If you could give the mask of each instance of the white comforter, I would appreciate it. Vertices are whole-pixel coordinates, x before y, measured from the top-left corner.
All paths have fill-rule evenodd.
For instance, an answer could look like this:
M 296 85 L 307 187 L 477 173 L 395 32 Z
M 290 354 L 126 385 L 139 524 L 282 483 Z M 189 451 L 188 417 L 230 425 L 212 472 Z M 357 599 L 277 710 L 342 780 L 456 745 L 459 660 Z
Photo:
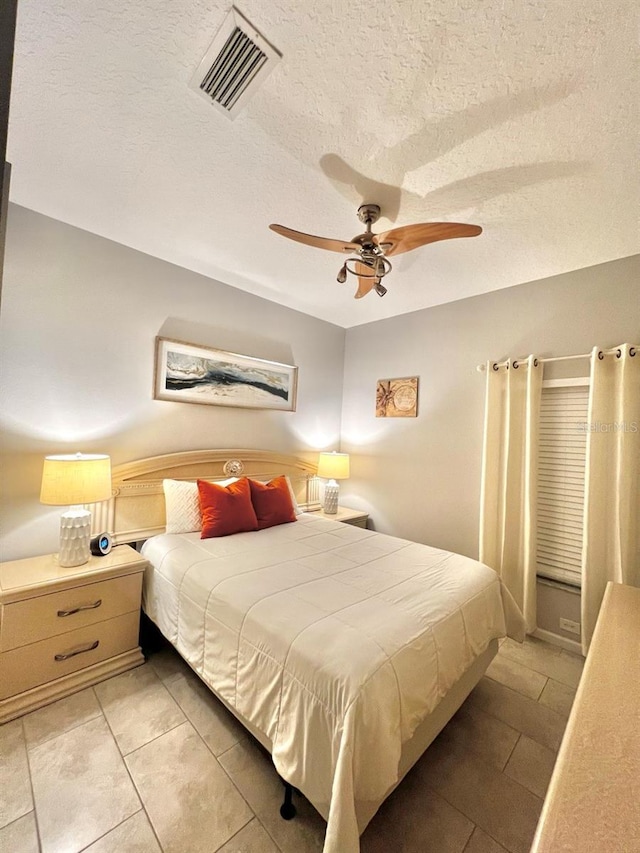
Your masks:
M 228 537 L 200 540 L 199 534 L 161 535 L 147 541 L 142 552 L 155 569 L 146 572 L 144 610 L 204 680 L 272 741 L 273 762 L 281 776 L 303 792 L 328 818 L 324 853 L 358 853 L 360 831 L 354 801 L 379 802 L 396 781 L 402 744 L 492 640 L 507 633 L 523 638 L 520 613 L 493 570 L 459 555 L 305 514 L 296 522 Z

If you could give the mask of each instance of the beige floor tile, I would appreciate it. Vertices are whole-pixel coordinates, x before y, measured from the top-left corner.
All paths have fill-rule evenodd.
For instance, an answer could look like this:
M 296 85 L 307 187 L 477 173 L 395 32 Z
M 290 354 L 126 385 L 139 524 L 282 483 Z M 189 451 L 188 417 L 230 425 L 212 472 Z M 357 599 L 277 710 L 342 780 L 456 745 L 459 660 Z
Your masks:
M 99 717 L 31 749 L 29 755 L 34 795 L 43 853 L 74 853 L 84 848 L 139 810 L 141 806 L 115 742 L 103 717 Z
M 486 675 L 504 685 L 532 699 L 537 700 L 542 692 L 547 680 L 546 676 L 512 660 L 507 656 L 499 653 L 492 661 L 486 672 Z
M 32 748 L 55 736 L 62 734 L 71 729 L 101 715 L 102 711 L 95 695 L 94 690 L 90 687 L 26 715 L 23 719 L 26 740 L 28 748 Z
M 449 743 L 453 748 L 467 749 L 478 754 L 500 770 L 504 768 L 521 733 L 495 717 L 488 714 L 469 703 L 465 703 L 443 730 L 439 737 L 443 743 Z
M 245 729 L 200 680 L 195 674 L 190 672 L 179 674 L 165 681 L 165 685 L 184 713 L 214 754 L 219 755 L 247 736 Z
M 217 853 L 280 853 L 279 849 L 258 820 L 255 818 L 221 848 Z
M 34 812 L 32 811 L 0 830 L 0 851 L 3 853 L 39 853 L 39 847 Z
M 504 847 L 498 843 L 483 831 L 480 827 L 476 827 L 466 848 L 464 853 L 507 853 Z
M 513 853 L 529 853 L 543 801 L 479 758 L 468 753 L 455 750 L 436 740 L 415 767 L 423 782 L 437 792 L 469 819 Z
M 96 685 L 95 690 L 106 717 L 123 755 L 127 754 L 184 722 L 185 716 L 151 667 L 146 665 L 129 671 Z
M 383 804 L 361 837 L 361 853 L 424 853 L 431 850 L 440 853 L 462 853 L 473 830 L 473 823 L 436 793 L 428 789 L 417 773 L 411 772 Z
M 556 756 L 555 752 L 522 735 L 505 769 L 506 775 L 518 782 L 539 797 L 544 798 L 551 776 L 555 762 Z
M 0 726 L 0 828 L 16 820 L 33 809 L 26 748 L 21 719 L 17 719 Z
M 186 662 L 181 657 L 176 650 L 167 645 L 167 646 L 149 656 L 148 663 L 156 672 L 159 678 L 164 681 L 179 674 L 188 673 L 192 671 Z
M 283 853 L 320 853 L 323 847 L 326 825 L 322 818 L 304 797 L 295 795 L 294 800 L 298 812 L 294 820 L 286 821 L 280 817 L 279 810 L 283 800 L 284 789 L 268 754 L 250 738 L 238 743 L 218 758 L 220 762 Z
M 568 717 L 570 713 L 576 693 L 575 689 L 549 678 L 546 685 L 539 698 L 540 703 L 562 715 Z
M 550 749 L 558 750 L 566 724 L 566 718 L 554 711 L 485 676 L 472 692 L 467 700 L 473 707 L 478 707 L 501 720 L 520 732 L 525 734 Z
M 186 722 L 129 754 L 125 759 L 155 832 L 165 853 L 209 853 L 224 844 L 254 817 L 247 805 L 190 723 Z
M 84 853 L 161 853 L 161 849 L 154 834 L 145 812 L 141 810 L 112 830 L 90 846 L 85 849 Z
M 248 739 L 239 743 L 219 757 L 219 762 L 241 792 L 253 810 L 257 814 L 263 811 L 266 803 L 270 803 L 275 795 L 277 799 L 282 800 L 283 790 L 282 784 L 268 754 L 252 739 Z
M 573 655 L 558 647 L 532 637 L 527 637 L 522 645 L 508 638 L 500 649 L 500 655 L 508 657 L 516 662 L 574 688 L 578 685 L 584 664 L 584 658 L 578 655 Z

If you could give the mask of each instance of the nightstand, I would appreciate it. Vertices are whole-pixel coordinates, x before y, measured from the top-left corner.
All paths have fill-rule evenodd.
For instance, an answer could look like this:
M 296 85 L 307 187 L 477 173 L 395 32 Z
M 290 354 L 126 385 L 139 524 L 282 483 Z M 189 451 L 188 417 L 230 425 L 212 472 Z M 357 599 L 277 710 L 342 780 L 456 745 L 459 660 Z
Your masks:
M 0 724 L 144 662 L 138 642 L 142 579 L 147 562 L 129 545 L 120 545 L 103 557 L 92 556 L 85 565 L 68 568 L 59 566 L 56 554 L 0 563 Z
M 311 514 L 324 518 L 341 522 L 366 529 L 368 517 L 368 513 L 361 511 L 352 509 L 342 506 L 338 506 L 337 513 L 332 514 L 328 514 L 321 510 L 315 510 Z

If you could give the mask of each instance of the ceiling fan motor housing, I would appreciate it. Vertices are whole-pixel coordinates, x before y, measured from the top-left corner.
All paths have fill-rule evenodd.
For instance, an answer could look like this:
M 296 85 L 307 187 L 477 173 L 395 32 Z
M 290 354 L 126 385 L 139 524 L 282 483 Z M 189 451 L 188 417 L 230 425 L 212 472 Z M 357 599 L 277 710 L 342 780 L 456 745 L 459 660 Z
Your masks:
M 358 217 L 360 221 L 370 226 L 378 220 L 381 210 L 379 205 L 375 204 L 363 204 L 358 209 Z

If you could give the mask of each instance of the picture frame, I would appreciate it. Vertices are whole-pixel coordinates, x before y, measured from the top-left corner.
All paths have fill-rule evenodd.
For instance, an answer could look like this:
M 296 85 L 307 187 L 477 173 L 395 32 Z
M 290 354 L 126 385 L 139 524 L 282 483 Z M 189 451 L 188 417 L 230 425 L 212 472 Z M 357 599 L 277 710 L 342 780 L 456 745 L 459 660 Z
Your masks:
M 381 379 L 377 381 L 376 392 L 376 417 L 417 417 L 418 409 L 419 376 L 388 379 Z
M 297 367 L 290 365 L 162 337 L 156 337 L 153 399 L 167 401 L 244 408 L 295 411 L 297 392 Z

